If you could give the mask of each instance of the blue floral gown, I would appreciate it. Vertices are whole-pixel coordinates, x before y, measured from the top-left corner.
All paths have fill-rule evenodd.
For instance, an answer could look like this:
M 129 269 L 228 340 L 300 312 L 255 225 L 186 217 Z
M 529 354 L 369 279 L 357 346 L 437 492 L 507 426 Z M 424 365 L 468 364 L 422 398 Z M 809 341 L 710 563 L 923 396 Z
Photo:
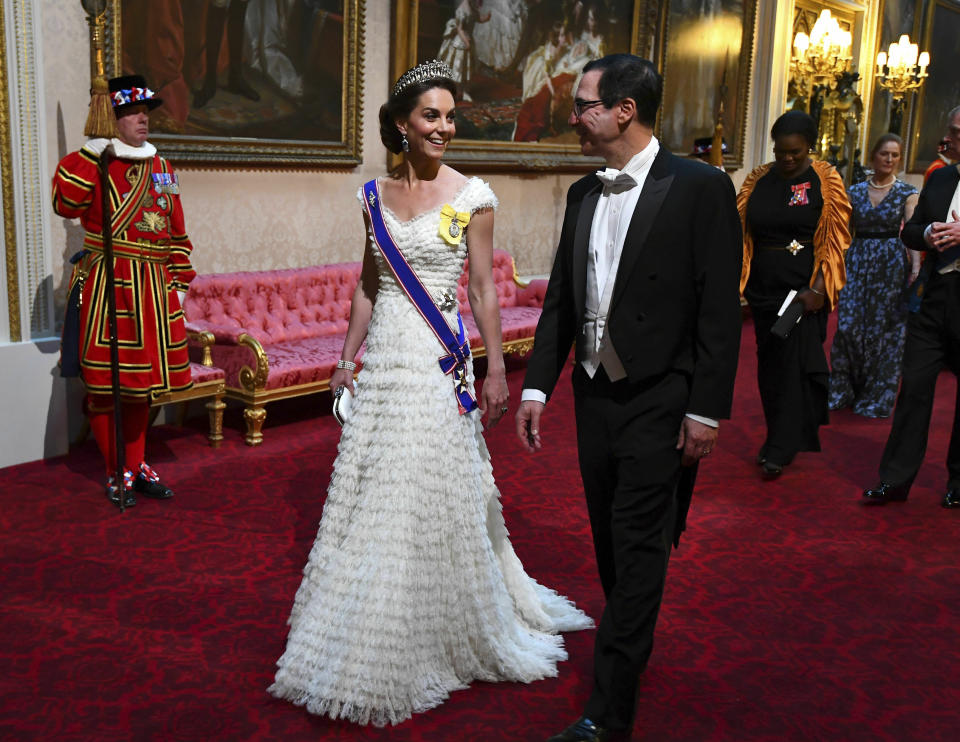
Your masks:
M 831 350 L 831 367 L 829 405 L 832 410 L 852 406 L 854 412 L 867 417 L 889 417 L 894 405 L 899 382 L 905 338 L 906 312 L 902 299 L 907 263 L 905 249 L 899 238 L 906 200 L 917 189 L 898 179 L 877 207 L 870 202 L 867 182 L 855 183 L 848 190 L 856 233 L 845 259 L 847 280 L 839 296 L 838 325 Z

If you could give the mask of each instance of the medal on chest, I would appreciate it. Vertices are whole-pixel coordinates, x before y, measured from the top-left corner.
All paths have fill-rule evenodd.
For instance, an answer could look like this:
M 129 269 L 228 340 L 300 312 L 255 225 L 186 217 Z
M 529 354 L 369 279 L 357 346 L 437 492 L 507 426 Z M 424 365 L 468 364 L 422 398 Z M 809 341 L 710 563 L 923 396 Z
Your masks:
M 438 235 L 448 244 L 455 247 L 459 245 L 462 239 L 465 229 L 469 223 L 471 216 L 469 212 L 458 212 L 450 204 L 445 204 L 441 209 Z
M 153 184 L 154 190 L 159 194 L 179 194 L 179 185 L 178 178 L 175 174 L 161 172 L 152 174 Z
M 808 192 L 811 187 L 810 181 L 791 185 L 791 189 L 792 195 L 788 203 L 788 206 L 800 206 L 809 204 Z

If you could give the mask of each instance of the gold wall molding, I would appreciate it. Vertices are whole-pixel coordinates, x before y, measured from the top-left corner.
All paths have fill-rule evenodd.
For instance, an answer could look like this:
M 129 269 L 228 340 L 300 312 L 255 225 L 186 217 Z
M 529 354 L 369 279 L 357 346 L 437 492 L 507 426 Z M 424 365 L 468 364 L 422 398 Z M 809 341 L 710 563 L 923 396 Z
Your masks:
M 43 106 L 43 76 L 40 56 L 39 9 L 33 0 L 3 0 L 3 18 L 5 78 L 3 112 L 9 148 L 4 150 L 3 178 L 8 304 L 10 312 L 10 340 L 14 342 L 54 335 L 53 287 L 47 247 L 49 243 L 47 214 L 49 185 L 46 174 L 45 116 Z M 7 200 L 12 200 L 13 218 L 7 219 Z M 11 278 L 10 265 L 16 268 Z M 12 227 L 14 238 L 10 239 Z
M 12 174 L 11 176 L 12 150 L 10 136 L 10 127 L 8 85 L 6 72 L 5 13 L 3 3 L 0 1 L 0 180 L 2 180 L 2 218 L 4 231 L 6 288 L 7 296 L 8 328 L 6 338 L 13 342 L 19 342 L 21 338 L 17 250 Z M 4 336 L 0 332 L 0 340 Z

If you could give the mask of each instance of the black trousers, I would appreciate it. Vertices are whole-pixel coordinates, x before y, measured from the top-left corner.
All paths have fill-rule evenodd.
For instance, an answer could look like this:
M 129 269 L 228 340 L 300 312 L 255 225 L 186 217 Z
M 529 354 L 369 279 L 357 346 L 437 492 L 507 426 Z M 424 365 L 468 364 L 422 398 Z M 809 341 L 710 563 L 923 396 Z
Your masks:
M 598 628 L 594 654 L 594 686 L 583 715 L 611 729 L 628 729 L 633 722 L 639 678 L 652 651 L 654 630 L 662 597 L 677 512 L 676 489 L 680 471 L 680 453 L 675 446 L 689 395 L 688 379 L 675 373 L 645 385 L 633 385 L 625 380 L 611 383 L 601 368 L 591 380 L 578 364 L 573 376 L 580 465 L 598 565 L 606 603 Z
M 950 368 L 955 375 L 960 375 L 960 273 L 954 272 L 942 275 L 934 274 L 928 283 L 919 311 L 909 316 L 904 354 L 901 386 L 896 403 L 891 431 L 880 463 L 879 472 L 881 480 L 896 485 L 911 485 L 924 459 L 938 374 L 945 368 Z M 948 488 L 960 487 L 960 430 L 957 425 L 960 414 L 960 386 L 958 393 L 947 460 Z

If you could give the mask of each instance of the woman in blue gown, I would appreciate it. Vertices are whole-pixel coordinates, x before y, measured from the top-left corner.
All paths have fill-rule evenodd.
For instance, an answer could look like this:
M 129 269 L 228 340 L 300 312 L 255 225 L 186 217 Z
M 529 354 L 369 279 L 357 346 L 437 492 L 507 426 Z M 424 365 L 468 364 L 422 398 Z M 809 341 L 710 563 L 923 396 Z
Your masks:
M 896 178 L 902 159 L 902 139 L 889 132 L 880 137 L 870 153 L 874 174 L 866 181 L 852 185 L 848 190 L 855 235 L 845 260 L 847 281 L 839 296 L 838 327 L 832 344 L 829 407 L 834 410 L 850 406 L 856 414 L 877 418 L 888 417 L 893 409 L 898 387 L 905 338 L 906 312 L 902 298 L 908 270 L 912 281 L 919 269 L 920 255 L 903 247 L 899 235 L 903 221 L 910 218 L 918 198 L 916 188 Z

